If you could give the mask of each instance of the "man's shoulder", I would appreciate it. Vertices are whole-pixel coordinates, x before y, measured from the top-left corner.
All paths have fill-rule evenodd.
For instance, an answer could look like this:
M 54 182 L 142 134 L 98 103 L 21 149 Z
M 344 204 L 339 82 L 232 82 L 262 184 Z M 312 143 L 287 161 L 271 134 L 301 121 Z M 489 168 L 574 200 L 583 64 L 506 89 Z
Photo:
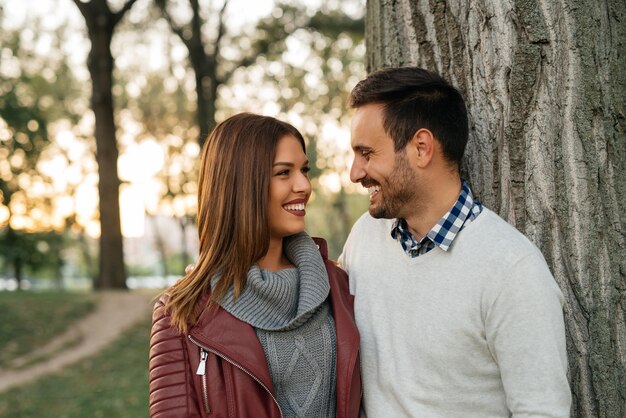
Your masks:
M 489 252 L 494 251 L 497 253 L 508 252 L 513 252 L 519 255 L 524 254 L 536 253 L 539 251 L 535 244 L 530 241 L 525 235 L 497 214 L 488 208 L 484 207 L 482 211 L 476 219 L 471 223 L 475 224 L 466 229 L 472 232 L 467 236 L 473 236 L 473 239 L 481 242 L 481 248 Z
M 466 269 L 471 270 L 473 265 L 478 267 L 474 270 L 491 279 L 484 282 L 489 288 L 498 289 L 504 286 L 513 289 L 520 294 L 529 295 L 539 293 L 546 293 L 547 289 L 556 291 L 551 295 L 556 295 L 558 300 L 562 297 L 543 255 L 538 247 L 520 231 L 489 209 L 483 209 L 480 215 L 473 221 L 474 225 L 467 230 L 472 232 L 464 242 L 459 242 L 459 248 L 461 256 L 465 261 L 472 260 L 470 264 L 465 265 Z
M 391 236 L 391 231 L 394 219 L 377 219 L 372 217 L 369 212 L 365 212 L 353 225 L 344 245 L 344 249 L 339 259 L 339 265 L 350 273 L 350 267 L 351 261 L 357 258 L 361 260 L 366 259 L 379 250 L 388 243 Z

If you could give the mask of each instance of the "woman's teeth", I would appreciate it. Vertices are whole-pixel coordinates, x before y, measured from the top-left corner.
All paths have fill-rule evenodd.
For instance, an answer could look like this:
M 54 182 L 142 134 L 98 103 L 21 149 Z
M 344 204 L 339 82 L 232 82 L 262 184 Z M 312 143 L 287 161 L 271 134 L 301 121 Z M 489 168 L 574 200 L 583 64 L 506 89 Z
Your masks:
M 303 203 L 299 204 L 294 204 L 286 205 L 282 206 L 287 210 L 296 211 L 301 211 L 305 210 L 305 204 Z

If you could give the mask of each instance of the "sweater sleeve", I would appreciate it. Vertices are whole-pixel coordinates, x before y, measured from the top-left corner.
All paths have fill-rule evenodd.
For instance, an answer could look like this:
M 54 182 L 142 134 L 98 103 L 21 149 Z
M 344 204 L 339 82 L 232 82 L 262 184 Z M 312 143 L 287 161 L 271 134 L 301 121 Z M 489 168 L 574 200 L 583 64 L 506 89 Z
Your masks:
M 367 230 L 367 227 L 363 226 L 367 218 L 368 214 L 366 211 L 354 224 L 345 242 L 342 252 L 339 257 L 337 263 L 339 267 L 347 273 L 349 280 L 349 288 L 350 294 L 355 295 L 356 289 L 356 279 L 350 270 L 355 266 L 352 265 L 355 255 L 354 251 L 355 243 L 358 242 L 363 230 Z
M 552 276 L 541 254 L 537 251 L 514 264 L 503 279 L 503 284 L 496 295 L 485 319 L 487 343 L 499 367 L 509 409 L 515 418 L 545 417 L 569 417 L 571 398 L 567 377 L 567 366 L 564 323 L 562 306 L 563 296 Z
M 170 323 L 170 317 L 165 312 L 162 299 L 155 306 L 153 313 L 150 346 L 149 373 L 149 405 L 151 418 L 195 418 L 200 416 L 197 400 L 193 386 L 185 346 L 184 336 L 172 327 Z
M 349 266 L 349 259 L 348 254 L 350 247 L 350 239 L 353 233 L 351 232 L 348 236 L 345 242 L 343 247 L 342 252 L 339 256 L 337 262 L 338 266 L 345 271 L 348 272 Z

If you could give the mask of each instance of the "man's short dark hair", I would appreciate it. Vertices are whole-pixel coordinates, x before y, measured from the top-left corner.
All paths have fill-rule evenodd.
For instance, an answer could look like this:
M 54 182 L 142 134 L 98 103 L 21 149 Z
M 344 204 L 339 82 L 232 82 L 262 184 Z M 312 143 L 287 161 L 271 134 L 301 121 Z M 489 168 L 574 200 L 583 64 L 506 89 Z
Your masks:
M 417 131 L 423 128 L 429 129 L 442 145 L 445 159 L 460 166 L 468 137 L 468 123 L 466 106 L 461 93 L 439 75 L 424 69 L 415 67 L 399 67 L 382 69 L 370 74 L 356 85 L 350 94 L 350 107 L 357 108 L 372 103 L 384 105 L 383 122 L 384 129 L 394 141 L 395 152 L 402 150 Z

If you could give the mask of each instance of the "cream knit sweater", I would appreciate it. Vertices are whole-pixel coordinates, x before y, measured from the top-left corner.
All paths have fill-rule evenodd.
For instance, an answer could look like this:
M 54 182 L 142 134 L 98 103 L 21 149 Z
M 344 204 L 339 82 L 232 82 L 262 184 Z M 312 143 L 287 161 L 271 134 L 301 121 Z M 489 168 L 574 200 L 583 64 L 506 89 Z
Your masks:
M 355 310 L 357 325 L 361 334 L 361 356 L 364 393 L 364 415 L 371 417 L 569 417 L 571 397 L 566 376 L 567 367 L 562 306 L 563 297 L 538 249 L 519 232 L 487 208 L 459 233 L 448 253 L 438 248 L 416 258 L 410 258 L 390 235 L 394 220 L 374 219 L 367 213 L 358 220 L 348 238 L 339 262 L 349 275 L 351 293 L 355 294 Z

